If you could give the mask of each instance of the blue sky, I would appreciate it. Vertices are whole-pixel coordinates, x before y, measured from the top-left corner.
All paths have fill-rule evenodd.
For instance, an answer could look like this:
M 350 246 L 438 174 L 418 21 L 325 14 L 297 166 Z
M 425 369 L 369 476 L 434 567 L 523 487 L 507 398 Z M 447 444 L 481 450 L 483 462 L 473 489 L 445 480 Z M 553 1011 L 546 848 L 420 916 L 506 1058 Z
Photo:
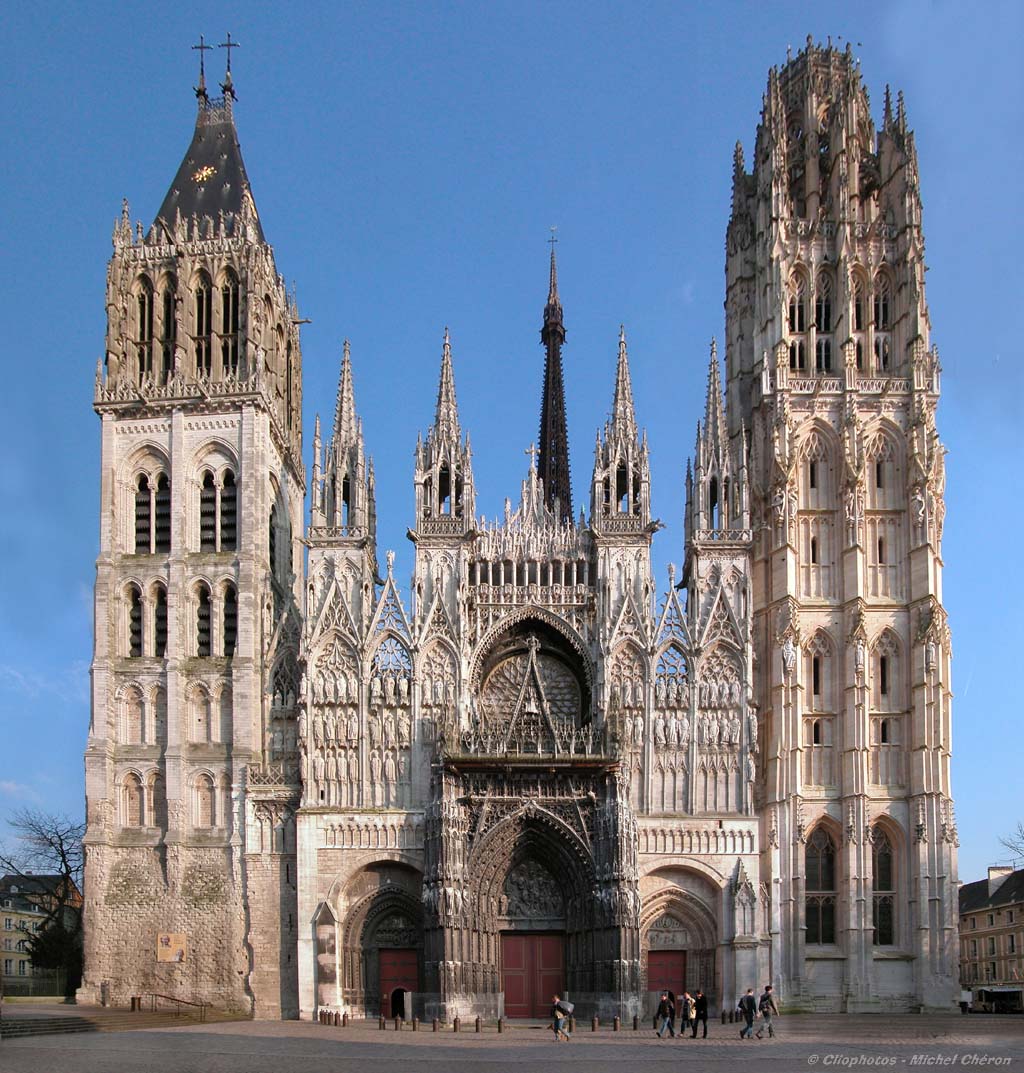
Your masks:
M 1017 438 L 1021 425 L 1020 267 L 1024 8 L 1017 4 L 688 4 L 524 3 L 510 4 L 313 4 L 283 15 L 281 5 L 19 5 L 0 15 L 0 75 L 8 103 L 3 130 L 3 318 L 9 375 L 2 397 L 0 653 L 0 816 L 22 802 L 75 813 L 82 807 L 94 564 L 98 535 L 98 421 L 91 408 L 94 367 L 104 347 L 104 272 L 122 196 L 148 227 L 189 141 L 194 117 L 195 41 L 235 37 L 236 116 L 243 153 L 268 240 L 309 324 L 304 330 L 306 457 L 314 412 L 332 411 L 342 339 L 351 338 L 357 402 L 378 476 L 380 551 L 393 546 L 400 578 L 410 575 L 413 446 L 431 419 L 443 328 L 450 325 L 461 419 L 472 435 L 479 510 L 493 516 L 516 493 L 537 428 L 543 355 L 538 334 L 546 288 L 548 227 L 558 225 L 561 292 L 568 334 L 564 356 L 576 504 L 587 497 L 594 433 L 610 405 L 619 323 L 627 325 L 638 418 L 651 435 L 654 511 L 667 525 L 654 546 L 659 576 L 682 557 L 683 472 L 702 407 L 708 340 L 723 331 L 724 246 L 734 141 L 750 154 L 768 70 L 807 37 L 854 42 L 877 119 L 886 82 L 904 91 L 919 150 L 933 331 L 944 365 L 940 431 L 950 450 L 945 590 L 954 635 L 954 782 L 965 880 L 1002 855 L 996 838 L 1024 817 L 1020 721 L 1012 675 L 1022 649 Z M 222 72 L 223 51 L 210 54 L 211 82 Z

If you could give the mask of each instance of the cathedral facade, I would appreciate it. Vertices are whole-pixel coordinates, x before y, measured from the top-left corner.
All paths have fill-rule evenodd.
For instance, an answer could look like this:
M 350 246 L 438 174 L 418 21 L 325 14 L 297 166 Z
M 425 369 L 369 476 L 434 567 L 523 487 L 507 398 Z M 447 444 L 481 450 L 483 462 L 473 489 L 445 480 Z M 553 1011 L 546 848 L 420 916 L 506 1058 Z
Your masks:
M 316 421 L 308 483 L 303 461 L 299 319 L 264 237 L 235 135 L 231 72 L 214 100 L 200 79 L 195 136 L 151 229 L 119 219 L 108 273 L 106 361 L 97 367 L 94 405 L 102 422 L 101 511 L 87 780 L 85 999 L 168 993 L 265 1015 L 544 1016 L 552 993 L 569 994 L 581 1016 L 645 1013 L 652 991 L 703 988 L 715 1009 L 731 1009 L 745 988 L 772 981 L 789 1010 L 947 1009 L 956 994 L 956 832 L 950 785 L 950 636 L 941 600 L 944 452 L 935 427 L 940 365 L 929 340 L 916 151 L 901 97 L 876 130 L 854 57 L 810 42 L 769 77 L 750 170 L 737 143 L 727 238 L 725 365 L 711 346 L 705 408 L 686 480 L 683 576 L 653 577 L 649 452 L 634 411 L 626 337 L 620 333 L 610 416 L 598 436 L 588 504 L 573 513 L 561 354 L 565 332 L 553 249 L 541 338 L 545 356 L 540 439 L 515 502 L 495 521 L 477 516 L 470 440 L 459 420 L 452 345 L 445 331 L 434 420 L 414 448 L 411 588 L 404 592 L 377 548 L 374 474 L 357 409 L 352 356 L 346 343 L 329 438 Z

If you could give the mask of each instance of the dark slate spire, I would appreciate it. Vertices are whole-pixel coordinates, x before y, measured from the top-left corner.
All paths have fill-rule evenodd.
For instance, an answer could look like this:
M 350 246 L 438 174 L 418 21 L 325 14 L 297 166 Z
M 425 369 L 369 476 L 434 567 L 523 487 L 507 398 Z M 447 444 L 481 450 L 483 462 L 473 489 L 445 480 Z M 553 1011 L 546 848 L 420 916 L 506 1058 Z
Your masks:
M 183 219 L 208 217 L 217 222 L 223 213 L 227 234 L 236 234 L 238 221 L 244 220 L 248 223 L 249 233 L 261 242 L 265 241 L 238 142 L 231 105 L 235 97 L 229 64 L 222 88 L 225 97 L 211 100 L 206 91 L 204 66 L 201 62 L 200 83 L 196 90 L 198 109 L 195 128 L 191 143 L 157 214 L 157 224 L 173 235 L 178 213 Z M 200 43 L 201 60 L 207 47 Z M 229 47 L 237 47 L 237 43 L 231 42 Z
M 572 510 L 570 468 L 561 350 L 566 335 L 562 317 L 562 309 L 558 294 L 554 236 L 552 236 L 550 266 L 549 291 L 540 338 L 546 350 L 545 368 L 540 425 L 538 473 L 543 482 L 545 502 L 553 510 L 557 499 L 560 519 L 572 522 Z

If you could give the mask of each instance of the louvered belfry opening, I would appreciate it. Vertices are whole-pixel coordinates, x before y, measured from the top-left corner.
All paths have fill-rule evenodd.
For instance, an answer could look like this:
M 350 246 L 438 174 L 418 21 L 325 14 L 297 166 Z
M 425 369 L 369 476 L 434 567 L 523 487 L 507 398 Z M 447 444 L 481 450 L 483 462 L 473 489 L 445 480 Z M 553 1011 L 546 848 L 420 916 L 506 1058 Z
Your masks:
M 200 495 L 200 551 L 216 551 L 216 506 L 217 492 L 213 475 L 210 471 L 204 471 Z
M 197 597 L 197 640 L 196 656 L 201 657 L 209 657 L 211 653 L 211 608 L 210 591 L 205 585 L 201 585 L 198 590 Z
M 220 496 L 220 550 L 235 550 L 237 546 L 237 488 L 234 475 L 231 471 L 227 471 L 224 475 Z
M 142 605 L 141 594 L 138 588 L 133 585 L 129 591 L 129 656 L 142 657 Z
M 155 516 L 154 523 L 154 550 L 159 553 L 169 553 L 171 544 L 171 494 L 169 480 L 165 474 L 161 474 L 157 481 L 157 487 L 154 499 Z
M 149 481 L 146 475 L 139 475 L 135 497 L 135 554 L 148 554 L 150 550 L 151 516 L 151 499 Z
M 223 653 L 225 657 L 230 658 L 234 655 L 237 635 L 237 597 L 235 588 L 230 585 L 225 589 L 223 615 Z
M 154 622 L 154 656 L 161 658 L 165 656 L 167 643 L 167 598 L 166 591 L 162 586 L 158 586 L 155 595 Z

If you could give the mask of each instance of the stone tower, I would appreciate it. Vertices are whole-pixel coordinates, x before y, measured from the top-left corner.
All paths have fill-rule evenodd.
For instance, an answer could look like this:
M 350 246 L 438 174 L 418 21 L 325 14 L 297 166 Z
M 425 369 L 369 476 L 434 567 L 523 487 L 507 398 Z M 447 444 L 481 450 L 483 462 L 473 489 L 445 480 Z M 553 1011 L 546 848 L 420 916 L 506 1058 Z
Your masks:
M 761 816 L 764 876 L 771 882 L 771 972 L 782 993 L 795 1002 L 851 1010 L 888 1006 L 947 1006 L 956 984 L 956 832 L 950 786 L 950 642 L 941 589 L 944 455 L 935 424 L 940 368 L 929 334 L 917 155 L 901 96 L 894 110 L 887 89 L 880 129 L 876 130 L 853 53 L 807 42 L 807 49 L 770 74 L 749 175 L 737 144 L 726 265 L 728 434 L 735 454 L 749 453 L 757 682 L 763 741 L 756 803 Z
M 295 1013 L 295 864 L 291 814 L 298 792 L 295 717 L 302 567 L 301 358 L 296 312 L 264 237 L 238 145 L 233 115 L 235 96 L 229 65 L 221 99 L 210 99 L 201 74 L 194 136 L 151 228 L 131 225 L 127 203 L 114 231 L 108 275 L 106 359 L 97 368 L 94 405 L 101 418 L 101 528 L 96 584 L 91 723 L 86 758 L 87 821 L 85 891 L 86 941 L 83 995 L 97 1001 L 106 984 L 115 1003 L 149 990 L 273 1016 Z

